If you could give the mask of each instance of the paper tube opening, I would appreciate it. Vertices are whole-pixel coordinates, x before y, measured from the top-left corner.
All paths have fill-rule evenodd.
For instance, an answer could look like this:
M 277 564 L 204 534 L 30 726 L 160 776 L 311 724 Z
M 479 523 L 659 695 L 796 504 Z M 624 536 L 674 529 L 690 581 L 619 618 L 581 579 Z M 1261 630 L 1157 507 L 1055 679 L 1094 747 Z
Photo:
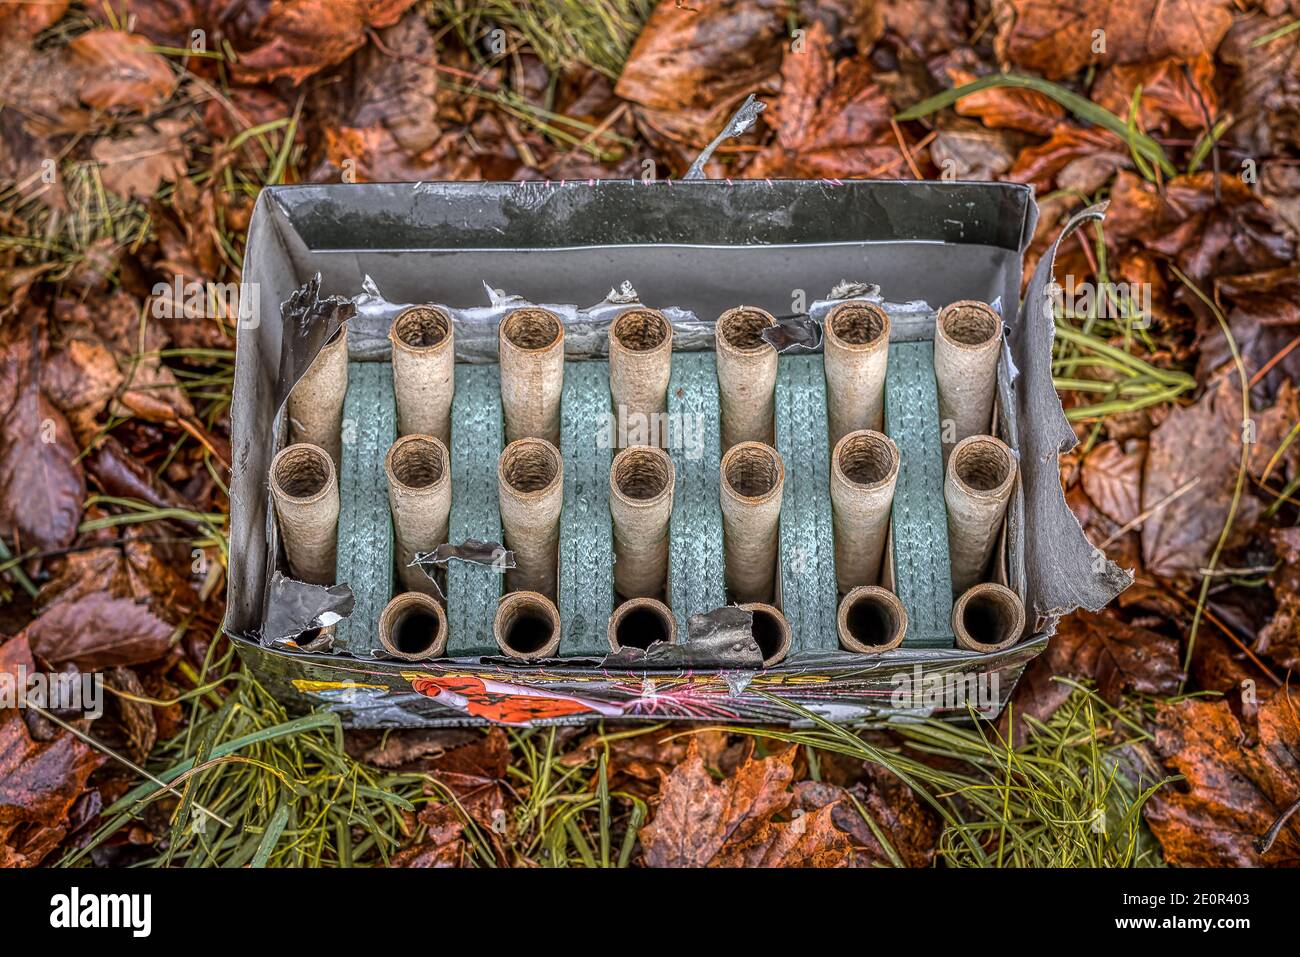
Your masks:
M 379 638 L 381 646 L 390 655 L 400 659 L 414 661 L 441 657 L 447 644 L 447 623 L 442 607 L 436 599 L 418 592 L 406 592 L 394 597 L 381 613 L 379 624 Z
M 716 326 L 716 335 L 721 348 L 729 348 L 735 352 L 746 354 L 756 354 L 773 347 L 760 335 L 763 329 L 776 324 L 774 317 L 762 309 L 742 306 L 727 311 L 718 320 Z
M 848 484 L 865 488 L 878 487 L 894 480 L 900 464 L 900 454 L 895 443 L 884 434 L 867 430 L 849 434 L 840 440 L 834 451 L 833 465 L 838 475 Z
M 398 439 L 390 448 L 387 455 L 386 468 L 391 481 L 406 490 L 417 492 L 437 486 L 448 476 L 449 466 L 448 454 L 444 445 L 434 437 L 413 435 Z
M 937 333 L 959 348 L 978 348 L 986 346 L 992 340 L 1001 336 L 1002 321 L 995 311 L 986 304 L 974 301 L 960 301 L 941 308 L 937 321 Z
M 552 346 L 562 337 L 563 325 L 558 317 L 546 310 L 525 308 L 512 311 L 501 321 L 501 336 L 517 349 L 527 351 L 542 351 Z
M 271 471 L 273 490 L 276 494 L 296 504 L 311 504 L 324 496 L 334 482 L 334 468 L 332 459 L 323 449 L 305 442 L 287 447 L 276 456 Z
M 849 592 L 840 604 L 837 617 L 837 626 L 841 645 L 848 650 L 868 654 L 877 654 L 897 648 L 905 637 L 908 621 L 907 610 L 895 594 L 879 586 L 860 586 Z
M 550 443 L 542 439 L 524 438 L 513 442 L 503 451 L 499 460 L 498 472 L 501 482 L 510 489 L 522 496 L 539 496 L 547 492 L 562 478 L 562 463 L 559 451 Z
M 616 651 L 626 647 L 633 647 L 644 650 L 657 642 L 677 643 L 677 628 L 675 618 L 667 605 L 660 601 L 650 598 L 634 598 L 621 603 L 609 618 L 607 635 L 611 650 Z
M 435 348 L 447 339 L 452 329 L 452 319 L 441 310 L 427 306 L 412 306 L 400 312 L 393 321 L 391 329 L 391 337 L 393 341 L 413 350 L 422 350 Z
M 973 436 L 965 439 L 954 447 L 950 465 L 959 488 L 969 494 L 984 496 L 999 497 L 1008 492 L 1015 473 L 1015 459 L 1013 454 L 1003 442 L 991 436 Z
M 734 497 L 741 500 L 760 501 L 766 500 L 778 492 L 783 482 L 783 465 L 780 455 L 768 445 L 756 442 L 745 442 L 732 447 L 722 458 L 721 469 L 724 488 Z
M 499 647 L 507 656 L 522 659 L 554 656 L 559 646 L 561 634 L 559 613 L 554 604 L 546 597 L 536 592 L 512 592 L 501 599 L 493 623 L 494 636 Z
M 611 465 L 612 491 L 629 505 L 649 506 L 657 503 L 672 491 L 674 479 L 674 467 L 670 457 L 660 448 L 637 446 L 621 450 Z
M 610 333 L 611 338 L 624 348 L 636 352 L 645 352 L 653 350 L 661 346 L 671 338 L 671 328 L 665 316 L 656 310 L 644 309 L 631 309 L 620 314 L 613 322 Z
M 781 662 L 788 654 L 792 641 L 792 633 L 787 619 L 777 608 L 765 603 L 754 602 L 739 605 L 742 609 L 752 613 L 751 635 L 763 656 L 763 667 L 770 667 Z
M 954 606 L 952 623 L 958 646 L 968 650 L 986 652 L 1001 650 L 1014 645 L 1020 638 L 1024 630 L 1026 618 L 1023 603 L 1011 589 L 997 583 L 981 583 L 971 588 L 960 596 Z
M 870 303 L 851 302 L 841 304 L 832 309 L 824 323 L 824 334 L 840 347 L 854 351 L 871 351 L 888 341 L 889 320 L 883 309 Z

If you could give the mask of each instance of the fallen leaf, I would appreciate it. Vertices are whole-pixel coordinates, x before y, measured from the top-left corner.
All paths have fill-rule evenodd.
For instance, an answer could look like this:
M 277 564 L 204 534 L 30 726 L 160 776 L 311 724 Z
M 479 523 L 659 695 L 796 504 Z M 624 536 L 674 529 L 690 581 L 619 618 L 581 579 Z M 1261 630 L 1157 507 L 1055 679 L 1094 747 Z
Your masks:
M 830 820 L 830 807 L 791 822 L 778 822 L 773 819 L 789 808 L 794 797 L 789 790 L 797 748 L 758 761 L 748 757 L 731 778 L 715 783 L 706 769 L 693 737 L 684 760 L 663 778 L 656 815 L 639 833 L 648 867 L 761 866 L 838 866 L 846 861 L 850 845 L 847 838 Z
M 1148 443 L 1140 440 L 1132 440 L 1123 444 L 1113 440 L 1100 443 L 1089 450 L 1082 464 L 1081 479 L 1084 490 L 1093 503 L 1116 525 L 1123 526 L 1135 520 L 1141 513 L 1141 493 L 1142 471 Z
M 0 709 L 0 867 L 36 866 L 63 838 L 70 809 L 83 792 L 90 774 L 103 762 L 96 752 L 69 733 L 61 731 L 50 741 L 38 742 L 32 736 L 19 709 Z M 0 671 L 10 681 L 17 682 L 21 666 L 29 676 L 38 671 L 27 643 L 21 635 L 0 643 Z
M 958 114 L 979 119 L 989 128 L 1008 128 L 1050 137 L 1066 116 L 1065 108 L 1047 96 L 1034 90 L 1011 87 L 994 87 L 960 97 L 953 106 Z M 975 81 L 977 77 L 974 73 L 955 67 L 950 67 L 947 72 L 951 86 L 958 87 Z
M 803 50 L 786 52 L 781 71 L 783 82 L 781 96 L 773 107 L 776 143 L 757 155 L 744 171 L 747 177 L 828 178 L 878 176 L 902 158 L 890 124 L 894 111 L 884 92 L 873 82 L 869 62 L 859 59 L 843 60 L 837 67 L 831 55 L 831 40 L 819 23 L 809 28 Z
M 150 39 L 110 29 L 95 29 L 76 37 L 67 48 L 82 69 L 82 78 L 78 90 L 80 100 L 93 108 L 105 111 L 120 108 L 145 112 L 161 104 L 170 96 L 178 81 L 167 60 L 153 50 Z
M 80 451 L 62 414 L 49 401 L 41 390 L 41 348 L 35 319 L 23 324 L 0 356 L 0 377 L 12 384 L 13 392 L 0 424 L 0 487 L 7 492 L 0 500 L 0 535 L 17 537 L 21 548 L 56 549 L 69 545 L 77 533 L 85 492 L 85 478 L 78 458 Z M 0 389 L 0 406 L 6 401 Z
M 849 836 L 853 849 L 850 860 L 853 867 L 898 866 L 894 856 L 906 867 L 928 867 L 932 865 L 941 828 L 939 819 L 908 785 L 891 772 L 867 762 L 862 770 L 867 779 L 848 788 L 815 781 L 799 781 L 794 786 L 797 805 L 806 812 L 829 807 L 834 826 Z M 881 843 L 880 835 L 889 843 L 889 850 Z M 858 806 L 872 819 L 870 825 Z
M 1041 193 L 1055 187 L 1076 189 L 1089 194 L 1110 180 L 1115 171 L 1132 164 L 1128 146 L 1112 133 L 1095 127 L 1085 128 L 1062 123 L 1057 127 L 1046 142 L 1023 150 L 1006 178 L 1013 181 L 1034 184 Z
M 1090 0 L 994 0 L 993 13 L 998 25 L 995 47 L 1000 62 L 1039 72 L 1051 80 L 1064 78 L 1091 64 L 1128 64 L 1163 58 L 1190 59 L 1203 54 L 1212 55 L 1232 22 L 1232 0 L 1135 0 L 1100 7 Z
M 1261 38 L 1288 25 L 1295 20 L 1292 12 L 1275 11 L 1272 17 L 1254 11 L 1235 20 L 1219 51 L 1221 60 L 1231 68 L 1231 79 L 1225 97 L 1225 107 L 1236 120 L 1226 133 L 1231 141 L 1240 145 L 1247 158 L 1293 155 L 1300 146 L 1300 47 L 1293 33 L 1256 46 Z
M 1277 609 L 1271 619 L 1260 632 L 1252 650 L 1271 659 L 1283 668 L 1300 670 L 1300 527 L 1271 530 L 1269 536 L 1276 550 L 1279 566 L 1268 577 L 1277 603 Z
M 1226 305 L 1226 319 L 1248 373 L 1251 377 L 1273 363 L 1261 381 L 1269 396 L 1273 395 L 1286 383 L 1300 380 L 1300 350 L 1291 346 L 1300 333 L 1300 277 L 1292 266 L 1260 272 L 1217 278 L 1214 289 Z M 1201 308 L 1198 300 L 1190 303 L 1198 316 L 1197 343 L 1200 353 L 1198 376 L 1205 378 L 1232 360 L 1231 350 L 1218 321 L 1210 310 Z
M 660 0 L 635 41 L 615 88 L 616 95 L 638 105 L 642 114 L 669 136 L 700 148 L 713 138 L 745 96 L 771 84 L 782 65 L 782 40 L 786 37 L 789 6 L 784 0 L 726 0 L 696 5 Z
M 1300 794 L 1300 702 L 1295 693 L 1280 692 L 1258 706 L 1258 741 L 1252 746 L 1241 746 L 1245 730 L 1227 702 L 1191 699 L 1161 704 L 1156 713 L 1156 747 L 1167 766 L 1187 780 L 1158 790 L 1144 807 L 1144 817 L 1164 849 L 1166 862 L 1175 866 L 1202 867 L 1299 866 L 1300 862 L 1300 817 L 1291 817 L 1269 852 L 1261 855 L 1253 845 Z
M 89 593 L 75 599 L 56 603 L 28 625 L 22 634 L 35 654 L 57 666 L 70 663 L 83 672 L 102 670 L 116 666 L 141 664 L 153 661 L 167 652 L 172 642 L 173 626 L 156 614 L 149 604 L 99 593 Z
M 389 27 L 396 23 L 416 0 L 273 0 L 266 14 L 251 30 L 248 39 L 252 49 L 239 48 L 239 57 L 231 69 L 238 82 L 250 84 L 267 83 L 285 77 L 295 85 L 318 72 L 342 62 L 365 43 L 368 30 Z
M 1189 62 L 1167 59 L 1111 67 L 1100 74 L 1091 91 L 1091 99 L 1118 116 L 1127 119 L 1131 111 L 1132 95 L 1139 85 L 1142 89 L 1137 116 L 1138 127 L 1146 131 L 1158 130 L 1168 132 L 1172 122 L 1190 130 L 1203 130 L 1217 118 L 1217 99 L 1214 87 L 1214 67 L 1212 57 L 1203 53 Z
M 450 803 L 429 804 L 416 815 L 420 831 L 418 839 L 396 853 L 390 862 L 392 867 L 419 868 L 460 867 L 462 863 L 464 852 L 463 823 Z
M 64 15 L 70 5 L 70 0 L 29 0 L 22 2 L 0 5 L 0 28 L 6 35 L 15 37 L 32 38 L 59 21 Z
M 119 196 L 151 200 L 164 182 L 175 182 L 184 177 L 187 169 L 188 153 L 183 138 L 189 124 L 176 120 L 163 119 L 150 126 L 142 125 L 121 139 L 98 138 L 91 148 L 91 155 L 101 165 L 100 172 L 105 187 Z

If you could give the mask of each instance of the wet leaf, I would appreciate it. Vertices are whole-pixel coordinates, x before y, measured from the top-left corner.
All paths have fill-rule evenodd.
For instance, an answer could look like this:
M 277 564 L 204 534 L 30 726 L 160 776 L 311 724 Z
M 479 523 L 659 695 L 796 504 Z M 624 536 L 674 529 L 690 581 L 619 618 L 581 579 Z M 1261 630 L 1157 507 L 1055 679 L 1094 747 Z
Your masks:
M 1274 529 L 1270 534 L 1280 566 L 1270 574 L 1269 579 L 1278 607 L 1272 618 L 1259 634 L 1253 650 L 1268 657 L 1284 668 L 1300 670 L 1300 528 Z
M 1115 135 L 1105 130 L 1060 124 L 1046 142 L 1023 150 L 1007 177 L 1013 181 L 1033 184 L 1043 193 L 1055 186 L 1076 189 L 1085 193 L 1091 193 L 1108 181 L 1118 169 L 1132 164 L 1128 147 Z
M 116 666 L 148 663 L 164 655 L 172 645 L 173 626 L 156 614 L 148 604 L 100 593 L 89 593 L 72 600 L 62 601 L 49 608 L 25 629 L 22 635 L 35 653 L 57 666 L 70 663 L 82 671 L 96 671 Z
M 89 106 L 106 111 L 118 108 L 145 112 L 159 105 L 169 97 L 178 81 L 167 60 L 151 49 L 151 41 L 144 37 L 109 29 L 95 29 L 79 36 L 70 43 L 68 49 L 82 69 L 82 78 L 78 91 L 81 100 Z
M 877 766 L 865 763 L 863 770 L 867 779 L 848 788 L 814 781 L 800 781 L 795 786 L 796 802 L 805 812 L 830 807 L 834 826 L 849 836 L 854 848 L 850 859 L 853 867 L 900 866 L 927 867 L 932 865 L 941 828 L 938 818 L 900 778 Z M 888 844 L 887 848 L 881 841 L 881 836 Z M 872 820 L 869 824 L 863 812 Z
M 638 832 L 648 866 L 836 866 L 846 862 L 850 846 L 846 835 L 833 826 L 830 807 L 787 823 L 773 819 L 791 806 L 793 796 L 788 789 L 793 777 L 794 748 L 761 760 L 747 759 L 731 778 L 715 783 L 706 768 L 693 739 L 684 760 L 663 778 L 658 809 L 652 821 Z
M 1060 125 L 1066 114 L 1065 108 L 1050 98 L 1036 91 L 1012 87 L 993 87 L 959 98 L 954 107 L 958 114 L 979 119 L 988 127 L 1014 129 L 1049 137 Z M 950 85 L 957 88 L 977 80 L 976 74 L 954 67 L 948 70 Z
M 1156 747 L 1168 768 L 1185 776 L 1186 782 L 1159 789 L 1144 809 L 1146 820 L 1159 840 L 1170 865 L 1198 867 L 1231 866 L 1300 866 L 1300 820 L 1293 816 L 1267 854 L 1260 854 L 1253 845 L 1300 794 L 1300 701 L 1294 691 L 1277 694 L 1259 705 L 1257 743 L 1243 747 L 1242 740 L 1248 733 L 1227 702 L 1192 699 L 1161 705 L 1157 712 Z
M 1085 491 L 1094 504 L 1116 525 L 1123 526 L 1135 520 L 1141 514 L 1141 493 L 1142 471 L 1146 455 L 1147 443 L 1140 440 L 1132 440 L 1122 445 L 1114 440 L 1098 444 L 1087 453 L 1082 466 L 1081 479 Z
M 1189 130 L 1202 130 L 1216 120 L 1218 106 L 1214 85 L 1214 62 L 1207 53 L 1186 62 L 1168 59 L 1112 67 L 1101 74 L 1091 92 L 1092 99 L 1117 115 L 1127 118 L 1130 112 L 1133 93 L 1139 85 L 1143 89 L 1136 120 L 1143 130 L 1170 130 L 1171 121 Z
M 1180 0 L 1174 4 L 1160 0 L 1140 0 L 1100 7 L 1089 0 L 994 0 L 994 16 L 998 23 L 996 48 L 999 59 L 1038 72 L 1051 79 L 1064 78 L 1091 64 L 1127 64 L 1168 57 L 1187 59 L 1214 52 L 1232 22 L 1232 0 Z

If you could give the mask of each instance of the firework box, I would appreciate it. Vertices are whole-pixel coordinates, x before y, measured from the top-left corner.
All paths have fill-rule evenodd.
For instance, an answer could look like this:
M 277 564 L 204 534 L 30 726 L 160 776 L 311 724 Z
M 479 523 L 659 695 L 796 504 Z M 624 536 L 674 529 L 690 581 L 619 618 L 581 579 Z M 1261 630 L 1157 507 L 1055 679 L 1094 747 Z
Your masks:
M 1053 243 L 1024 285 L 1021 260 L 1038 218 L 1031 189 L 1011 184 L 866 181 L 692 181 L 372 184 L 278 187 L 262 191 L 247 243 L 232 419 L 231 534 L 226 631 L 253 672 L 292 712 L 324 705 L 353 727 L 574 723 L 598 718 L 804 724 L 811 713 L 845 725 L 998 712 L 1028 662 L 1043 650 L 1061 614 L 1106 605 L 1130 580 L 1089 543 L 1063 500 L 1056 456 L 1076 443 L 1051 382 Z M 987 654 L 912 642 L 876 657 L 840 651 L 826 605 L 835 599 L 829 547 L 826 455 L 799 455 L 801 402 L 819 395 L 818 355 L 783 354 L 778 385 L 777 444 L 788 461 L 778 590 L 797 637 L 788 659 L 770 668 L 702 626 L 670 653 L 608 656 L 587 642 L 574 653 L 566 635 L 560 658 L 522 663 L 495 656 L 482 620 L 458 641 L 454 614 L 450 658 L 414 663 L 378 657 L 370 615 L 389 598 L 365 582 L 318 587 L 287 580 L 268 497 L 270 460 L 285 441 L 287 394 L 327 339 L 347 321 L 351 369 L 364 371 L 389 362 L 387 324 L 402 303 L 438 303 L 450 308 L 456 321 L 457 403 L 453 418 L 453 477 L 458 423 L 484 417 L 482 402 L 471 410 L 459 392 L 494 372 L 496 321 L 521 301 L 554 307 L 566 324 L 566 403 L 593 402 L 575 383 L 598 383 L 607 320 L 632 300 L 666 311 L 674 327 L 674 378 L 700 374 L 716 316 L 738 303 L 762 307 L 797 329 L 845 297 L 878 301 L 891 316 L 891 343 L 926 343 L 939 306 L 962 298 L 990 302 L 1002 311 L 1008 334 L 999 370 L 997 432 L 1019 455 L 1019 477 L 1002 533 L 995 571 L 1024 600 L 1030 629 L 1011 649 Z M 703 593 L 720 543 L 695 534 L 696 552 L 673 556 L 681 579 L 673 594 Z M 561 537 L 561 579 L 609 573 L 600 549 L 568 547 Z M 381 479 L 343 489 L 345 498 L 384 495 Z M 915 579 L 911 602 L 951 600 Z M 348 397 L 364 432 L 372 398 Z M 1061 237 L 1102 210 L 1089 208 L 1067 224 Z M 473 473 L 486 507 L 495 484 Z M 352 374 L 349 382 L 384 383 L 392 377 Z M 691 521 L 708 522 L 707 495 L 699 503 Z M 674 512 L 673 548 L 686 539 Z M 941 516 L 942 499 L 926 506 Z

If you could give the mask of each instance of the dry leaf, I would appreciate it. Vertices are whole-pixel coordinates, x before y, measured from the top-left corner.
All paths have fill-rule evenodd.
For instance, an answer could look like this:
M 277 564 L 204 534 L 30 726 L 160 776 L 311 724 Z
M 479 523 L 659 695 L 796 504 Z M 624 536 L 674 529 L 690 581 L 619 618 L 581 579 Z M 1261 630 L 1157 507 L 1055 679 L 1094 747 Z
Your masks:
M 163 182 L 175 182 L 184 177 L 187 169 L 188 153 L 182 137 L 188 128 L 187 124 L 176 120 L 162 119 L 151 127 L 142 125 L 121 139 L 98 138 L 92 146 L 91 156 L 101 164 L 100 173 L 105 187 L 118 195 L 146 200 L 153 198 Z
M 1083 462 L 1081 479 L 1084 490 L 1093 503 L 1116 525 L 1123 526 L 1135 520 L 1141 514 L 1141 494 L 1142 470 L 1146 455 L 1147 442 L 1139 440 L 1131 440 L 1123 444 L 1112 440 L 1100 443 L 1088 452 Z
M 163 103 L 177 86 L 177 78 L 167 60 L 161 55 L 151 50 L 151 41 L 146 38 L 109 29 L 95 29 L 79 36 L 68 45 L 68 49 L 83 69 L 78 92 L 81 100 L 89 106 L 106 111 L 119 107 L 144 112 Z
M 69 601 L 62 601 L 49 608 L 29 625 L 22 634 L 34 652 L 57 666 L 72 663 L 82 672 L 101 670 L 116 666 L 148 663 L 162 656 L 172 645 L 173 626 L 156 614 L 148 604 L 100 593 L 90 593 Z

